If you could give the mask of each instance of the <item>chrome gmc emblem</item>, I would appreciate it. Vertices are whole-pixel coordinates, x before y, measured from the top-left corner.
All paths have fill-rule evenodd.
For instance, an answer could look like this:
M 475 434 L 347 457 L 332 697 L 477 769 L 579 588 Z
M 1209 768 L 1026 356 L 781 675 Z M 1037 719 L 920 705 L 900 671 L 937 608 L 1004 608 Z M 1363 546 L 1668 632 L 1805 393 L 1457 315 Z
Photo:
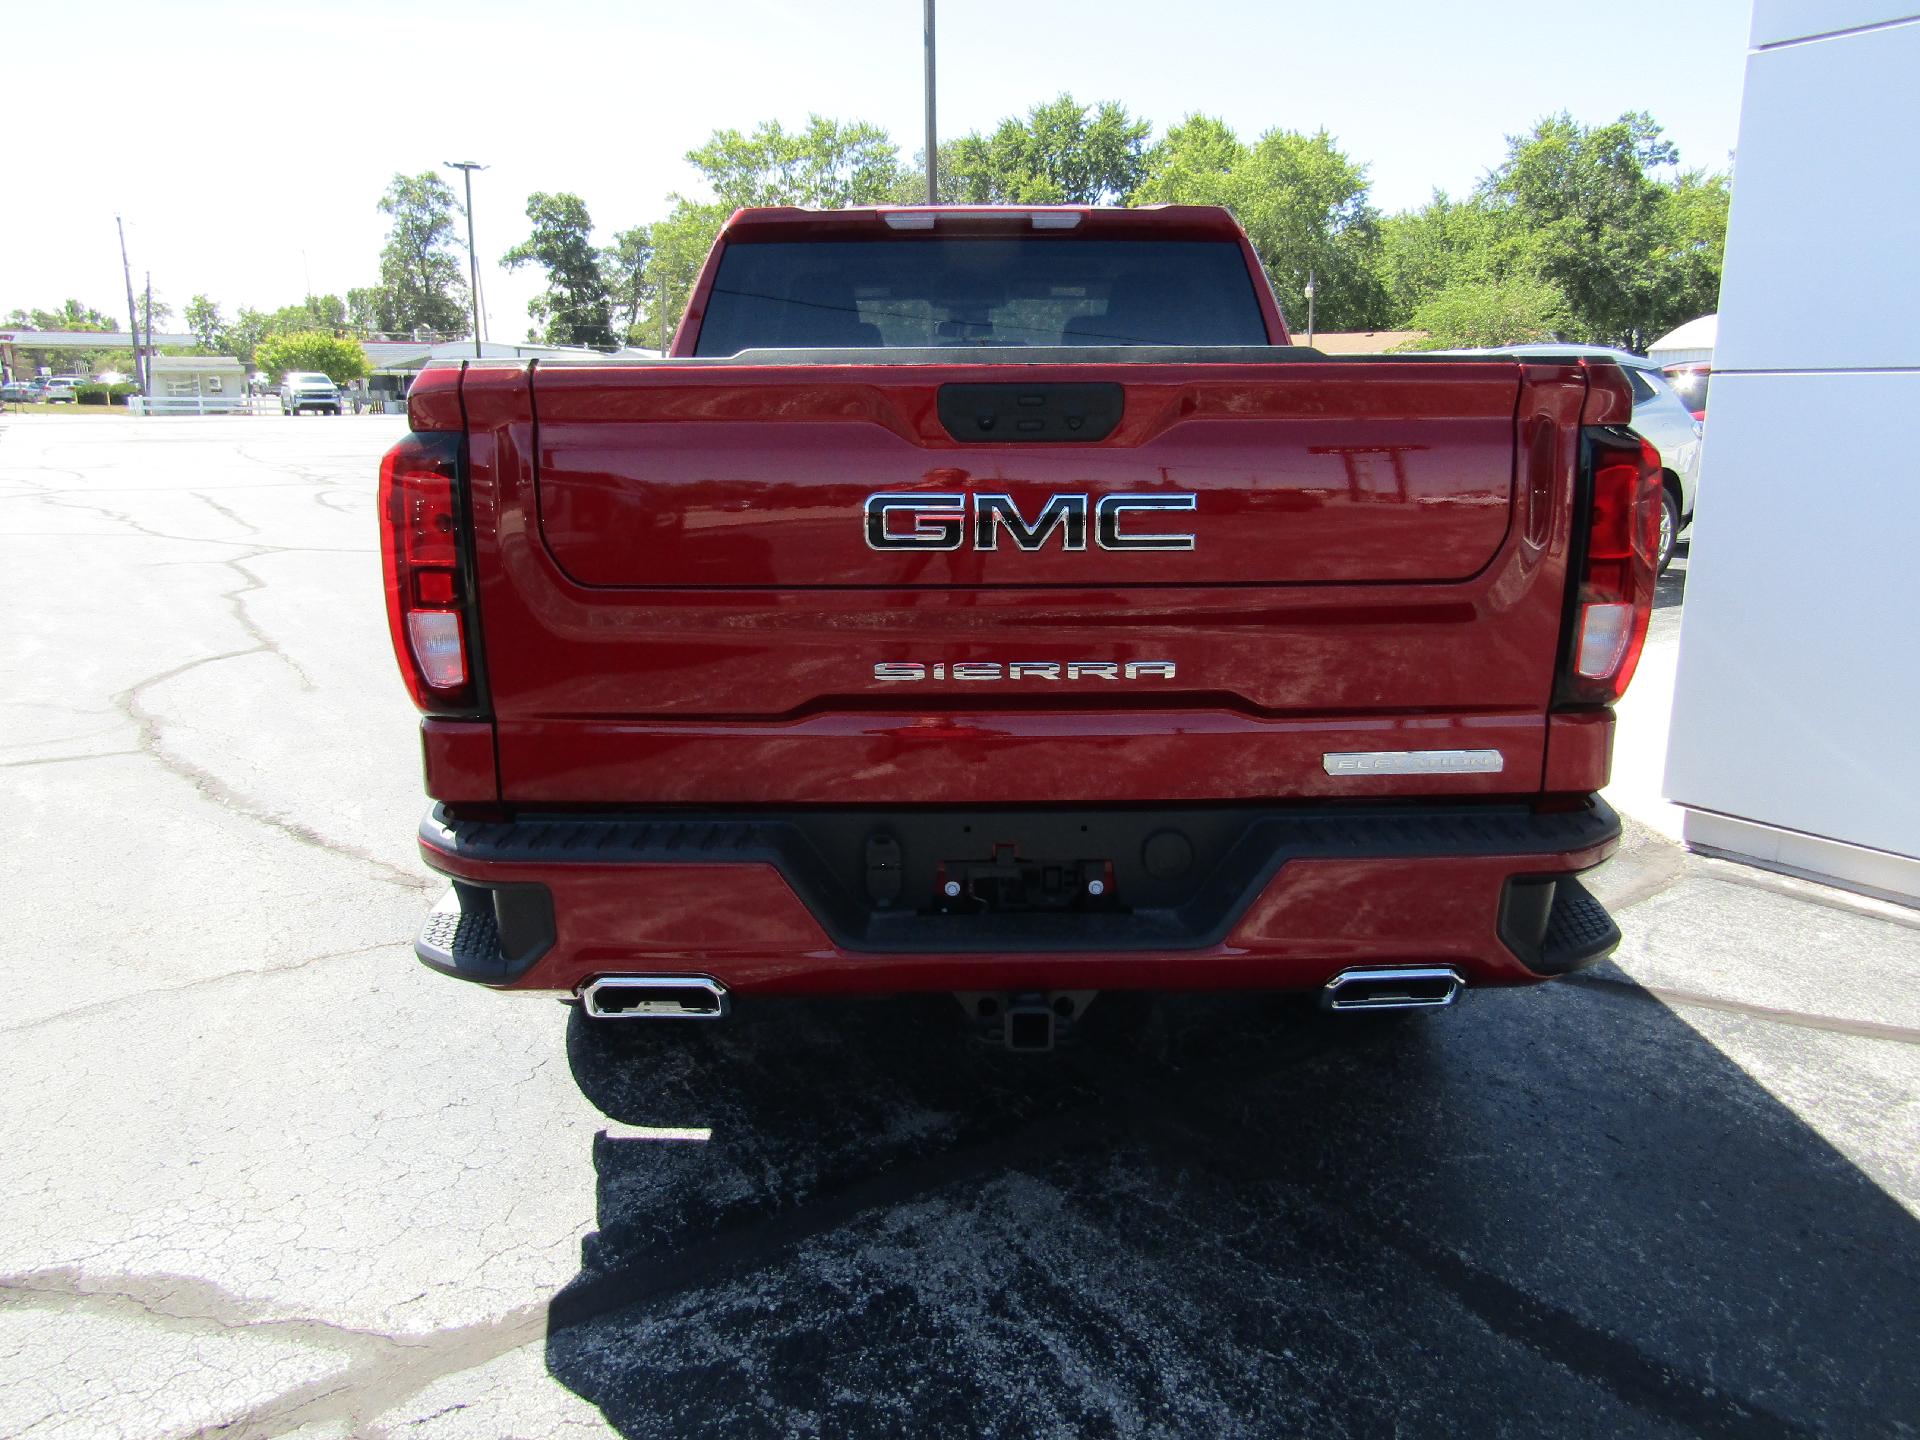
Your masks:
M 1196 545 L 1192 532 L 1143 532 L 1138 517 L 1155 512 L 1193 512 L 1197 507 L 1196 493 L 1125 493 L 1093 498 L 1086 494 L 1063 493 L 1051 495 L 1030 523 L 1009 494 L 983 493 L 878 492 L 867 497 L 864 507 L 865 544 L 877 551 L 956 551 L 969 546 L 980 551 L 998 550 L 1003 532 L 1013 548 L 1027 553 L 1042 550 L 1058 532 L 1065 552 L 1087 551 L 1090 531 L 1097 547 L 1108 551 L 1192 551 Z

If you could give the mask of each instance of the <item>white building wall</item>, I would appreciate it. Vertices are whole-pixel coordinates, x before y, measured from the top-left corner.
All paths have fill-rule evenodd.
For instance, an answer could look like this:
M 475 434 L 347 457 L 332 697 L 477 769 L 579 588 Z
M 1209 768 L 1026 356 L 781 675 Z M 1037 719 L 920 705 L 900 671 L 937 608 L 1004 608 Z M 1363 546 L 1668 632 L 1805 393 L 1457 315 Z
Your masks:
M 1913 419 L 1920 411 L 1920 5 L 1913 0 L 1757 0 L 1744 97 L 1700 504 L 1694 527 L 1665 790 L 1688 811 L 1689 842 L 1920 900 L 1920 471 Z

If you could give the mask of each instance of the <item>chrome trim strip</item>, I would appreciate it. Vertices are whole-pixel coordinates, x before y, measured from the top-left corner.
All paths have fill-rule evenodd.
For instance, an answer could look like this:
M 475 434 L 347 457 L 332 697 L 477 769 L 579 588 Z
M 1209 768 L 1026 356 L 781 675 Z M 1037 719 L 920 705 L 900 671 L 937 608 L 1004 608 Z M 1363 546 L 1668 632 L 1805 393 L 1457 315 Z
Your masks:
M 1323 770 L 1330 776 L 1457 774 L 1499 773 L 1505 768 L 1502 751 L 1491 749 L 1447 749 L 1441 750 L 1355 752 L 1331 752 L 1323 754 Z

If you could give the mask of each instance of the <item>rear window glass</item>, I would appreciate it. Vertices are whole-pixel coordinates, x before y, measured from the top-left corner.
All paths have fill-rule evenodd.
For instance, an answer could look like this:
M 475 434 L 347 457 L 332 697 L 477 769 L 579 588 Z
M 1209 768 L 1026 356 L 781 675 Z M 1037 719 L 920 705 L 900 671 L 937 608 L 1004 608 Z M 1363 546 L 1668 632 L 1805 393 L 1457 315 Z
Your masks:
M 750 349 L 985 346 L 1266 345 L 1266 330 L 1241 249 L 1230 242 L 962 237 L 958 238 L 732 244 L 724 251 L 696 345 L 697 355 L 724 356 Z

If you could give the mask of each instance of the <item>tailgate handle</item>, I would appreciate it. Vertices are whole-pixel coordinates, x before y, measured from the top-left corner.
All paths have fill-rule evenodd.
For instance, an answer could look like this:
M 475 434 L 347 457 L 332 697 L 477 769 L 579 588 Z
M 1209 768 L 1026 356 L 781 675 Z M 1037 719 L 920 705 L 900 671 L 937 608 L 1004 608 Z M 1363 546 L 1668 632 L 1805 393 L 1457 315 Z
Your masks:
M 1124 409 L 1124 389 L 1119 383 L 1033 383 L 943 384 L 938 391 L 938 414 L 949 436 L 962 443 L 1092 442 L 1105 439 L 1118 425 Z

